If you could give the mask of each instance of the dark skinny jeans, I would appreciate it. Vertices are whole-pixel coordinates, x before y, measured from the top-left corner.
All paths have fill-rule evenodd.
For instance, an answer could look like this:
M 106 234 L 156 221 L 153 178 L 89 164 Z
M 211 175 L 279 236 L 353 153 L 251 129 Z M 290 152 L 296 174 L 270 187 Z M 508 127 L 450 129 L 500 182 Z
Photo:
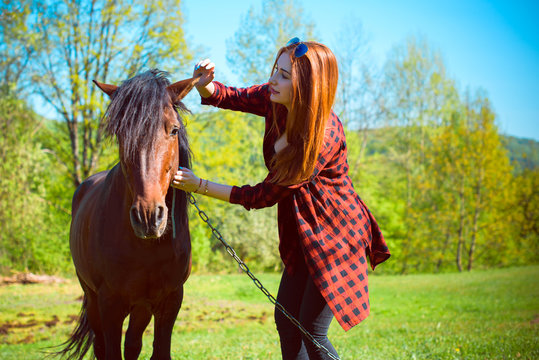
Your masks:
M 327 336 L 328 331 L 333 315 L 329 307 L 312 280 L 305 265 L 304 263 L 292 274 L 288 274 L 285 268 L 281 281 L 276 300 L 293 316 L 297 319 L 310 334 L 333 354 L 338 356 Z M 276 307 L 275 312 L 275 320 L 280 339 L 283 360 L 322 360 L 331 359 L 324 350 L 319 349 L 287 318 Z

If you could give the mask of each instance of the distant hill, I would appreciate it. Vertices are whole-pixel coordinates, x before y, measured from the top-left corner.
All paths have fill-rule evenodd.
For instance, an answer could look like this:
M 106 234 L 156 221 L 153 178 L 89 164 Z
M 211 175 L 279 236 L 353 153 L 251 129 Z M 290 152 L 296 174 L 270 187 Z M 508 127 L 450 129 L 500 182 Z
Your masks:
M 512 163 L 516 166 L 516 171 L 519 172 L 527 168 L 531 169 L 539 167 L 539 142 L 532 139 L 520 138 L 509 136 L 503 136 L 508 153 Z
M 520 138 L 512 136 L 501 135 L 501 140 L 508 151 L 508 155 L 512 164 L 515 168 L 515 172 L 519 173 L 525 169 L 533 169 L 539 167 L 539 142 L 532 139 Z M 383 154 L 387 153 L 388 149 L 387 145 L 396 135 L 398 128 L 394 127 L 386 127 L 375 129 L 369 131 L 368 142 L 366 150 L 369 155 L 374 153 Z

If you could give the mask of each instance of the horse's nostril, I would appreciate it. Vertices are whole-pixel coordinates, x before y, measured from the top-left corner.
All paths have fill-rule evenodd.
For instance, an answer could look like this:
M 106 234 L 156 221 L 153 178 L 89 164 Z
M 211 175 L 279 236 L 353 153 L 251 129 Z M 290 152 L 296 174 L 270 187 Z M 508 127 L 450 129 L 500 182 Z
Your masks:
M 130 213 L 131 220 L 133 223 L 137 223 L 140 224 L 141 222 L 141 218 L 139 213 L 136 207 L 134 205 L 132 208 L 131 206 Z
M 163 220 L 165 212 L 165 208 L 162 206 L 158 206 L 156 209 L 156 219 L 159 223 L 160 222 Z

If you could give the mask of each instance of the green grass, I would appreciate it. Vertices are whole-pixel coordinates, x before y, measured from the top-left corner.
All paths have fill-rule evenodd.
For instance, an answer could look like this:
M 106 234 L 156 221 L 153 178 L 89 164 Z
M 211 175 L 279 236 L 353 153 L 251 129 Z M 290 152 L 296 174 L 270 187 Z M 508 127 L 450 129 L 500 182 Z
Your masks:
M 539 266 L 433 275 L 385 276 L 369 276 L 372 313 L 367 320 L 345 333 L 334 320 L 330 329 L 330 337 L 343 360 L 376 359 L 539 359 Z M 187 283 L 184 304 L 176 323 L 173 336 L 173 359 L 280 359 L 279 343 L 273 320 L 273 307 L 245 274 L 232 275 L 192 275 Z M 74 325 L 72 318 L 79 313 L 81 289 L 75 279 L 62 284 L 42 285 L 12 285 L 0 287 L 0 359 L 42 359 L 42 349 L 65 341 Z M 279 280 L 279 274 L 257 274 L 264 285 L 275 295 Z M 142 359 L 149 359 L 154 325 L 150 324 L 145 334 Z

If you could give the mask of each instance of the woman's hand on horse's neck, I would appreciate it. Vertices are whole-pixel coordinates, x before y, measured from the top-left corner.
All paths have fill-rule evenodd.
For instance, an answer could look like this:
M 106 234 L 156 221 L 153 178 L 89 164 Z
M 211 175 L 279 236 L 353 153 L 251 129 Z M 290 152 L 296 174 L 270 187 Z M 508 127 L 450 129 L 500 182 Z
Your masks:
M 187 192 L 191 192 L 208 196 L 221 200 L 229 202 L 232 186 L 211 182 L 208 180 L 196 177 L 191 170 L 182 167 L 175 175 L 172 184 L 173 187 Z

